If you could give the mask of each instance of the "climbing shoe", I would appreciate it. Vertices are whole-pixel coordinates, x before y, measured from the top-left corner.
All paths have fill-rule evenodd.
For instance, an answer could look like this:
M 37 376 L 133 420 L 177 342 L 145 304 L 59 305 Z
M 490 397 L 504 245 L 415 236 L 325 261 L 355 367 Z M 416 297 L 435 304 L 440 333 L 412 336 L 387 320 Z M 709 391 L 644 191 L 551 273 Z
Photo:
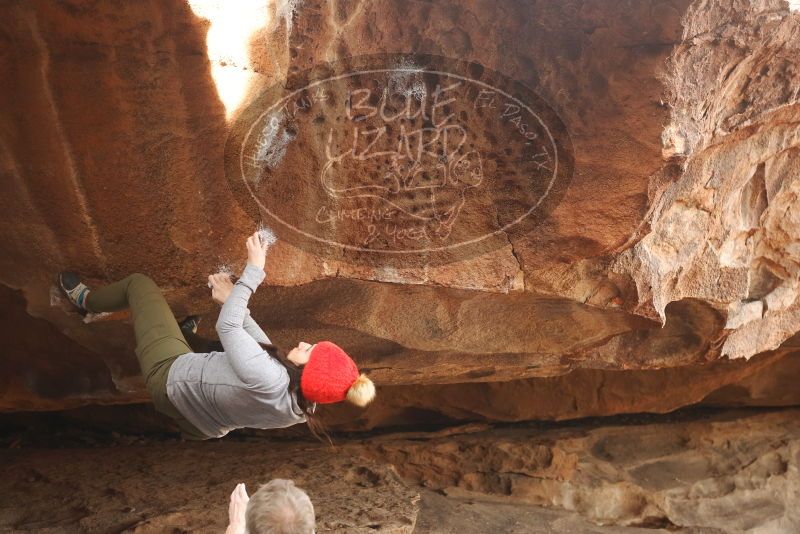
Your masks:
M 90 291 L 88 287 L 84 284 L 76 273 L 66 271 L 60 273 L 58 277 L 59 287 L 72 304 L 76 306 L 84 316 L 88 311 L 85 305 L 87 297 Z
M 196 335 L 197 330 L 200 320 L 200 316 L 189 316 L 179 323 L 180 328 L 184 332 L 189 332 Z

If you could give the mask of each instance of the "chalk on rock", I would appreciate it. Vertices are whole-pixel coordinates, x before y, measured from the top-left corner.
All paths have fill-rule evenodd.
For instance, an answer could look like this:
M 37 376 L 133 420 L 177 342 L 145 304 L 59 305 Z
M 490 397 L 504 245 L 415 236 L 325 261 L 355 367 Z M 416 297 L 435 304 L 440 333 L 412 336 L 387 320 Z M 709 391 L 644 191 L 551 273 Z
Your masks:
M 234 279 L 234 269 L 229 265 L 224 263 L 217 266 L 216 271 L 217 274 L 226 274 L 229 278 Z M 208 282 L 207 285 L 209 288 L 213 288 L 211 282 Z
M 233 277 L 234 273 L 233 268 L 227 264 L 220 264 L 217 268 L 217 273 L 223 274 L 227 274 L 228 276 Z
M 55 285 L 51 285 L 49 290 L 50 306 L 55 307 L 55 306 L 62 307 L 64 303 L 65 299 L 63 298 L 63 294 L 59 288 Z
M 257 231 L 259 235 L 261 242 L 263 246 L 268 247 L 275 243 L 278 240 L 274 233 L 271 229 L 261 224 Z
M 106 318 L 112 315 L 112 312 L 89 312 L 83 318 L 83 322 L 87 324 L 89 323 L 106 320 Z

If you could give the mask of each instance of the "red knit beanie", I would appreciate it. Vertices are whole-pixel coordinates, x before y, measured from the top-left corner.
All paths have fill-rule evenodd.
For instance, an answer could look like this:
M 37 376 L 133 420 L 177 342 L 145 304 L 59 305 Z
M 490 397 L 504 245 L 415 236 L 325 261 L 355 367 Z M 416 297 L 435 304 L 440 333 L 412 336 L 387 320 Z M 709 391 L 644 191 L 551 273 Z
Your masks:
M 345 400 L 348 390 L 359 377 L 359 371 L 354 361 L 338 346 L 331 342 L 323 341 L 317 343 L 313 348 L 310 354 L 309 360 L 303 368 L 300 385 L 303 396 L 309 401 L 322 404 L 339 402 Z

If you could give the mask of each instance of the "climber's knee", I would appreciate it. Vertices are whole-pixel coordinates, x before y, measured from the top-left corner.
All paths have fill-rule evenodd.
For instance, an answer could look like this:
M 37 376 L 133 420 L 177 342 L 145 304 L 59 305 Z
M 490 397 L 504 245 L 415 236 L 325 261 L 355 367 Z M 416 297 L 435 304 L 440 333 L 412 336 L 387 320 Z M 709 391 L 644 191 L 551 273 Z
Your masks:
M 131 283 L 153 283 L 152 279 L 146 275 L 141 273 L 133 273 L 128 277 Z
M 129 286 L 129 294 L 131 290 L 138 291 L 146 291 L 154 289 L 158 290 L 158 287 L 152 279 L 146 275 L 141 273 L 133 273 L 128 278 Z

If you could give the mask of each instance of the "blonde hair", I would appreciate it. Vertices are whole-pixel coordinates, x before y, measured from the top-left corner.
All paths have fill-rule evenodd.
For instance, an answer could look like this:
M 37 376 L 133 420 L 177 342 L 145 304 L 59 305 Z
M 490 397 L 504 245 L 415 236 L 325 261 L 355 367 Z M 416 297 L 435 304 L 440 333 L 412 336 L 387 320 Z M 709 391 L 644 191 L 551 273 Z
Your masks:
M 367 406 L 376 397 L 376 390 L 374 384 L 366 375 L 362 373 L 359 376 L 350 387 L 346 394 L 346 400 L 356 406 L 363 407 Z

